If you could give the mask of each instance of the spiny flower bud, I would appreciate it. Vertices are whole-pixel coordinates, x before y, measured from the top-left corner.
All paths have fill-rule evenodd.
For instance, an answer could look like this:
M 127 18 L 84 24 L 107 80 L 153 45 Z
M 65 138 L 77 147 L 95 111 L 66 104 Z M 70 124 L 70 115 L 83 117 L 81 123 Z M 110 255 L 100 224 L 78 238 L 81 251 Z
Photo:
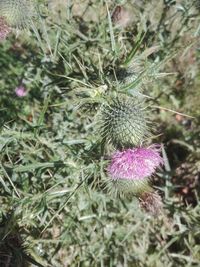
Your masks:
M 0 16 L 3 16 L 10 27 L 18 28 L 21 29 L 29 27 L 32 18 L 34 14 L 34 12 L 33 1 L 29 0 L 0 0 Z
M 127 149 L 123 151 L 116 151 L 112 157 L 110 165 L 108 167 L 108 176 L 109 174 L 111 184 L 114 186 L 114 191 L 118 190 L 119 192 L 124 193 L 131 193 L 137 195 L 139 195 L 144 192 L 149 191 L 150 186 L 149 185 L 149 179 L 155 171 L 157 167 L 163 164 L 163 160 L 159 153 L 159 147 L 155 145 L 148 148 L 143 148 Z
M 5 40 L 7 36 L 11 31 L 11 29 L 7 24 L 4 18 L 2 17 L 0 17 L 0 41 L 4 40 L 4 38 Z
M 111 102 L 104 105 L 102 110 L 101 121 L 101 133 L 103 140 L 112 143 L 115 147 L 120 148 L 132 147 L 136 145 L 140 145 L 144 139 L 150 136 L 148 123 L 146 117 L 146 113 L 144 108 L 142 104 L 132 100 L 129 98 L 115 98 Z

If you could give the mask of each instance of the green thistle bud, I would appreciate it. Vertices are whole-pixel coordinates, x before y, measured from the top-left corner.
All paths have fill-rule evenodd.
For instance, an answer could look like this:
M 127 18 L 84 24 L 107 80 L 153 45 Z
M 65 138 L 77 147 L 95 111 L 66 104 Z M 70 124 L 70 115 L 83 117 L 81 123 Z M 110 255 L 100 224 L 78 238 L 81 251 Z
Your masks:
M 14 28 L 23 29 L 29 27 L 31 23 L 31 19 L 33 18 L 34 14 L 34 10 L 33 1 L 29 0 L 0 0 L 0 16 L 3 16 L 9 26 Z
M 134 196 L 138 197 L 144 193 L 145 192 L 151 192 L 152 190 L 152 189 L 149 183 L 149 179 L 148 178 L 144 178 L 146 179 L 140 180 L 118 179 L 107 179 L 105 183 L 105 188 L 108 190 L 109 194 L 113 195 L 115 197 L 122 196 L 120 197 L 130 196 Z
M 144 108 L 142 104 L 132 100 L 131 98 L 123 98 L 117 98 L 113 99 L 110 103 L 104 104 L 101 114 L 101 134 L 105 142 L 106 141 L 112 143 L 115 147 L 120 148 L 124 148 L 139 145 L 150 135 L 148 123 L 146 117 L 146 113 Z

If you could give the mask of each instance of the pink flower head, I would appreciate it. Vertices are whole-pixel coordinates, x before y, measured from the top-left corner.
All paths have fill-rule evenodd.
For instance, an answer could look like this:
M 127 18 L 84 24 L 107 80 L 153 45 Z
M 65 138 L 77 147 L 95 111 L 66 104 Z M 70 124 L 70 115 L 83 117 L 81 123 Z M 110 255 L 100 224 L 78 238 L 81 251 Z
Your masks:
M 15 88 L 15 92 L 18 97 L 23 97 L 27 95 L 27 93 L 26 88 L 22 85 L 19 86 Z
M 159 147 L 154 145 L 148 148 L 142 148 L 127 149 L 123 151 L 117 151 L 112 157 L 112 159 L 110 164 L 108 168 L 108 172 L 110 176 L 111 176 L 113 180 L 121 179 L 130 180 L 142 180 L 152 175 L 155 171 L 158 166 L 163 164 L 163 160 L 160 155 L 159 152 Z
M 11 29 L 7 24 L 3 17 L 0 17 L 0 41 L 4 40 L 11 31 Z

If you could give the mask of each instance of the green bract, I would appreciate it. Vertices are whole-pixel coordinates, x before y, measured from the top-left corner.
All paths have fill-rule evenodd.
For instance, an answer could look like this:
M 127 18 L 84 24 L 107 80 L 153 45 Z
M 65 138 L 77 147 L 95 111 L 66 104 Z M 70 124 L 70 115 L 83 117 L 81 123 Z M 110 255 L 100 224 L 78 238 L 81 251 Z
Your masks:
M 118 148 L 124 148 L 139 145 L 149 136 L 149 129 L 145 111 L 142 103 L 137 103 L 139 102 L 134 101 L 128 97 L 124 98 L 122 97 L 121 99 L 118 97 L 105 104 L 102 109 L 101 116 L 101 134 L 104 140 L 111 143 Z
M 139 196 L 145 192 L 149 192 L 153 190 L 152 189 L 149 184 L 149 178 L 148 178 L 141 180 L 119 179 L 110 179 L 110 180 L 106 182 L 106 187 L 111 195 L 118 196 L 125 196 L 130 195 L 135 196 Z

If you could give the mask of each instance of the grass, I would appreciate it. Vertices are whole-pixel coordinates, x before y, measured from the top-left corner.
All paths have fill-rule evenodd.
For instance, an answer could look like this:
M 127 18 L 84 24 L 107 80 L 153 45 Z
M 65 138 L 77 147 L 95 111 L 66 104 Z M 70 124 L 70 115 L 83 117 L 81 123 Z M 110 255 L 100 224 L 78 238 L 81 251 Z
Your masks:
M 1 71 L 0 88 L 0 123 L 1 127 L 0 142 L 0 217 L 11 215 L 13 222 L 5 231 L 5 225 L 0 226 L 2 243 L 8 233 L 19 234 L 14 225 L 18 225 L 27 253 L 32 260 L 31 266 L 97 266 L 149 267 L 170 266 L 199 266 L 200 258 L 200 213 L 199 190 L 200 149 L 199 74 L 199 49 L 198 45 L 200 20 L 198 1 L 140 1 L 133 3 L 128 0 L 125 6 L 131 13 L 132 20 L 126 28 L 114 27 L 111 18 L 112 12 L 118 1 L 68 1 L 62 7 L 62 1 L 51 1 L 48 7 L 46 2 L 39 5 L 40 17 L 32 30 L 15 32 L 0 44 L 0 67 Z M 134 97 L 139 94 L 148 96 L 147 105 L 151 107 L 152 118 L 156 126 L 155 138 L 147 142 L 162 143 L 165 166 L 153 179 L 153 184 L 163 197 L 164 212 L 155 218 L 141 210 L 137 198 L 116 198 L 106 192 L 104 186 L 108 156 L 114 151 L 111 146 L 102 147 L 98 131 L 98 112 L 103 99 L 120 93 Z M 23 98 L 16 97 L 14 89 L 23 82 L 29 93 Z M 155 51 L 147 57 L 140 57 L 147 47 Z M 134 70 L 139 67 L 141 71 L 136 79 Z

